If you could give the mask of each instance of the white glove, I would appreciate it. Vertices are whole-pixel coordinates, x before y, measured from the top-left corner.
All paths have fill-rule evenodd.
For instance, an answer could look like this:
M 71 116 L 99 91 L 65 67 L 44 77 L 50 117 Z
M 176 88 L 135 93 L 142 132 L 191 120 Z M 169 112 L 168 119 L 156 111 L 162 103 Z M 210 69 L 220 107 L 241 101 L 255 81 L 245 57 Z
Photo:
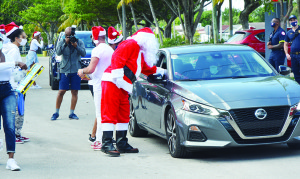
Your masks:
M 114 79 L 115 85 L 119 88 L 121 88 L 123 83 L 123 78 L 116 78 Z
M 159 67 L 157 67 L 157 71 L 156 71 L 155 75 L 159 74 L 163 76 L 167 74 L 167 70 Z

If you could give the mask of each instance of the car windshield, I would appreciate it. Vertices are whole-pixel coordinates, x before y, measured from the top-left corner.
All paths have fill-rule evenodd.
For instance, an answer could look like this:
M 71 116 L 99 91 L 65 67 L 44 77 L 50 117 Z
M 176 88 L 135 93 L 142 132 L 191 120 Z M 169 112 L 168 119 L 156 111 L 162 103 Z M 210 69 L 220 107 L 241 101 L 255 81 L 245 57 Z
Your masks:
M 81 33 L 79 34 L 75 34 L 75 37 L 82 40 L 84 42 L 85 46 L 85 48 L 94 48 L 93 43 L 92 45 L 91 33 Z M 62 35 L 62 38 L 65 38 L 65 35 Z
M 238 78 L 259 77 L 272 76 L 276 75 L 272 68 L 265 62 L 263 58 L 253 51 L 247 50 L 249 51 L 233 51 L 211 52 L 192 53 L 186 54 L 181 54 L 171 55 L 172 64 L 172 68 L 174 80 L 208 80 L 228 78 Z
M 245 37 L 246 39 L 246 33 L 242 32 L 240 32 L 235 34 L 231 37 L 231 38 L 227 40 L 227 43 L 237 42 L 242 41 Z

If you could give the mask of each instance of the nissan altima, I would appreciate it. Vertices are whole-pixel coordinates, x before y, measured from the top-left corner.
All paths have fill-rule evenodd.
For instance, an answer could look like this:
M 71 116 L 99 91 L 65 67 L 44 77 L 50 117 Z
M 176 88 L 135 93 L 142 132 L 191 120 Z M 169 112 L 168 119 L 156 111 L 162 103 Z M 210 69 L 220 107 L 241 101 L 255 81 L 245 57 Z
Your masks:
M 289 77 L 291 69 L 285 66 L 279 66 L 280 74 L 259 54 L 251 48 L 246 46 L 226 45 L 199 45 L 197 46 L 185 46 L 161 49 L 157 55 L 157 66 L 166 69 L 167 73 L 164 77 L 153 75 L 149 76 L 141 75 L 134 84 L 133 92 L 130 99 L 131 109 L 129 132 L 134 137 L 145 136 L 149 132 L 166 139 L 172 157 L 184 157 L 191 151 L 212 147 L 229 147 L 285 143 L 292 148 L 299 148 L 300 127 L 298 123 L 300 114 L 298 105 L 300 98 L 300 85 Z

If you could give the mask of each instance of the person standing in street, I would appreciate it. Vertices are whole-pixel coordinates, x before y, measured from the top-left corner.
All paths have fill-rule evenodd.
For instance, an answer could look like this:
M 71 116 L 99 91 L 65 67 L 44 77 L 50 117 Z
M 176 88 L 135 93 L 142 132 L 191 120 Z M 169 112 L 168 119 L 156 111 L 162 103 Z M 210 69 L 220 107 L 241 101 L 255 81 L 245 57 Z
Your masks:
M 0 33 L 0 130 L 1 128 L 1 118 L 2 116 L 5 136 L 7 154 L 8 154 L 9 158 L 7 162 L 6 169 L 19 172 L 20 168 L 17 163 L 14 159 L 15 150 L 16 146 L 15 123 L 15 113 L 17 100 L 11 85 L 9 81 L 10 81 L 13 69 L 17 66 L 22 69 L 27 69 L 26 64 L 18 61 L 14 61 L 8 58 L 8 55 L 5 55 L 2 51 L 4 35 Z
M 102 78 L 101 114 L 103 135 L 102 138 L 102 146 L 101 151 L 112 156 L 120 156 L 120 153 L 139 153 L 138 149 L 131 146 L 128 142 L 127 134 L 130 112 L 129 93 L 132 93 L 133 84 L 142 72 L 144 75 L 159 74 L 164 75 L 165 71 L 161 68 L 155 66 L 156 60 L 156 56 L 159 46 L 157 39 L 151 29 L 146 27 L 137 31 L 135 34 L 120 44 L 113 54 L 111 64 L 105 71 Z M 113 137 L 114 125 L 116 125 L 116 149 L 113 144 Z
M 37 31 L 35 31 L 32 36 L 32 39 L 30 45 L 30 49 L 27 56 L 26 57 L 26 66 L 27 64 L 28 68 L 31 68 L 34 64 L 39 62 L 38 59 L 36 51 L 40 48 L 42 49 L 44 44 L 43 42 L 43 38 L 41 36 L 41 32 Z M 32 87 L 30 88 L 35 89 L 40 89 L 41 87 L 34 82 Z
M 11 22 L 11 23 L 5 26 L 6 35 L 10 41 L 12 43 L 7 43 L 3 45 L 3 50 L 2 50 L 5 55 L 7 55 L 7 61 L 12 62 L 22 62 L 22 59 L 20 53 L 19 46 L 25 46 L 27 42 L 27 37 L 24 31 L 18 26 L 13 22 Z M 15 127 L 16 143 L 18 144 L 22 144 L 25 142 L 30 141 L 30 139 L 26 137 L 21 135 L 21 131 L 23 127 L 24 121 L 24 103 L 18 103 L 18 104 L 16 108 L 15 123 Z M 19 93 L 15 91 L 21 79 L 17 79 L 14 74 L 23 73 L 21 69 L 17 67 L 13 69 L 13 73 L 11 76 L 10 83 L 14 91 L 17 98 L 17 101 L 23 101 L 25 100 L 23 94 Z
M 288 60 L 291 60 L 292 70 L 295 79 L 300 85 L 300 35 L 299 37 L 300 29 L 298 23 L 297 18 L 295 15 L 291 15 L 289 18 L 289 23 L 291 24 L 292 28 L 292 29 L 288 31 L 286 36 L 285 38 L 284 49 L 286 56 Z M 288 46 L 290 42 L 291 44 L 291 54 L 288 53 Z
M 63 97 L 67 90 L 69 90 L 69 86 L 71 86 L 71 93 L 72 95 L 69 119 L 79 119 L 74 112 L 76 105 L 78 97 L 78 91 L 82 87 L 80 86 L 81 78 L 77 74 L 77 72 L 81 67 L 80 61 L 82 56 L 83 58 L 86 54 L 85 46 L 83 41 L 79 39 L 75 42 L 71 42 L 70 37 L 72 33 L 72 28 L 68 26 L 65 30 L 65 39 L 61 39 L 58 44 L 56 48 L 57 54 L 62 56 L 62 60 L 60 64 L 60 74 L 59 89 L 56 101 L 56 112 L 52 115 L 51 120 L 56 120 L 59 116 L 59 112 Z
M 270 64 L 278 71 L 279 71 L 278 68 L 280 65 L 284 65 L 285 58 L 284 47 L 284 41 L 286 33 L 285 33 L 284 29 L 281 28 L 280 23 L 280 19 L 278 18 L 273 18 L 271 22 L 271 27 L 275 28 L 274 29 L 272 33 L 270 35 L 269 41 L 267 44 L 268 49 L 271 49 L 271 52 L 269 60 Z
M 101 79 L 103 74 L 106 69 L 111 63 L 111 58 L 115 48 L 117 44 L 121 42 L 124 37 L 112 27 L 108 27 L 108 42 L 110 45 L 105 44 L 105 37 L 106 33 L 105 29 L 100 26 L 92 28 L 92 39 L 96 46 L 92 51 L 91 60 L 89 66 L 83 69 L 78 69 L 78 75 L 82 78 L 84 78 L 85 74 L 92 74 L 93 88 L 95 108 L 96 110 L 96 117 L 97 121 L 93 124 L 97 126 L 96 133 L 96 140 L 92 146 L 94 150 L 100 150 L 101 148 L 102 133 L 101 128 L 101 111 L 100 113 L 101 105 L 101 95 L 102 91 L 101 84 Z

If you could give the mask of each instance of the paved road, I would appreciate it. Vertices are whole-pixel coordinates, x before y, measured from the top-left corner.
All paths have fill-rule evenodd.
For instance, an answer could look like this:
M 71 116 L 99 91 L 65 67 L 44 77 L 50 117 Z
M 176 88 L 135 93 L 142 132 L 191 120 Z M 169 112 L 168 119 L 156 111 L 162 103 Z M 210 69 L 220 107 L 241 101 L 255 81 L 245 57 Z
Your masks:
M 193 155 L 187 159 L 174 159 L 169 154 L 166 141 L 153 135 L 143 138 L 135 138 L 129 137 L 130 144 L 140 149 L 140 154 L 127 154 L 117 158 L 111 158 L 99 151 L 94 151 L 89 147 L 88 136 L 92 128 L 95 115 L 94 108 L 91 95 L 88 90 L 83 90 L 79 92 L 79 101 L 75 112 L 80 118 L 80 120 L 69 120 L 68 116 L 70 104 L 70 93 L 66 93 L 62 106 L 59 120 L 50 122 L 50 118 L 55 109 L 55 100 L 57 92 L 50 89 L 48 83 L 48 58 L 40 58 L 40 61 L 46 68 L 38 80 L 38 84 L 44 89 L 34 90 L 29 90 L 26 97 L 25 122 L 23 130 L 23 136 L 30 137 L 31 141 L 24 144 L 18 144 L 17 147 L 16 159 L 23 171 L 17 172 L 12 172 L 5 169 L 7 157 L 4 150 L 0 152 L 0 179 L 13 178 L 88 178 L 203 178 L 299 178 L 300 172 L 299 168 L 300 164 L 300 151 L 289 150 L 286 145 L 277 145 L 243 148 L 206 150 Z M 0 132 L 0 138 L 4 138 L 3 129 Z

